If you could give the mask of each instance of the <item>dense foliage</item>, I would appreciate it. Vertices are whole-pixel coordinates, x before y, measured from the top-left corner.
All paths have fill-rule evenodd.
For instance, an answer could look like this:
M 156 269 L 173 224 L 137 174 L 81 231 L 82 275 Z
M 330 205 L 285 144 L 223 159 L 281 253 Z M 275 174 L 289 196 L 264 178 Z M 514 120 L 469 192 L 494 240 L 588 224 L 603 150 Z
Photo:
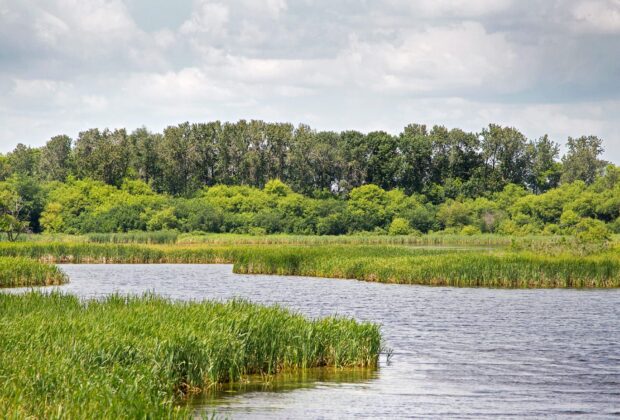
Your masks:
M 620 232 L 620 169 L 599 159 L 602 149 L 601 139 L 591 136 L 567 139 L 567 153 L 559 160 L 559 146 L 546 136 L 531 141 L 514 128 L 491 125 L 477 134 L 436 126 L 429 130 L 423 125 L 408 125 L 398 136 L 382 132 L 317 132 L 308 127 L 254 121 L 231 123 L 182 124 L 166 128 L 162 134 L 140 129 L 133 132 L 92 129 L 81 133 L 75 141 L 66 136 L 56 136 L 40 149 L 20 145 L 0 161 L 0 229 L 13 237 L 27 228 L 34 232 L 80 233 L 150 231 L 265 233 L 283 233 L 333 235 L 360 232 L 387 233 L 397 235 L 425 233 L 431 231 L 471 234 L 486 232 L 506 234 L 579 234 L 584 240 L 605 238 L 612 232 Z

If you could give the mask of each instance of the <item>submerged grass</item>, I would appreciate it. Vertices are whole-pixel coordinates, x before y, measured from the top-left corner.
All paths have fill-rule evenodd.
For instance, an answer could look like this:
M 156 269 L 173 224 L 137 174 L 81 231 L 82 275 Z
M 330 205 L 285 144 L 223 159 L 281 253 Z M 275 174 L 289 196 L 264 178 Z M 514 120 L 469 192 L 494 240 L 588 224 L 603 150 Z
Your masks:
M 556 252 L 552 255 L 527 250 L 495 249 L 419 248 L 395 245 L 373 245 L 329 244 L 320 246 L 283 244 L 157 245 L 136 245 L 77 243 L 35 243 L 0 244 L 0 255 L 28 257 L 47 262 L 80 263 L 232 263 L 236 273 L 294 275 L 345 278 L 392 283 L 470 287 L 536 288 L 569 287 L 587 288 L 600 287 L 620 287 L 620 255 L 615 247 L 591 256 Z
M 0 411 L 9 418 L 162 418 L 189 416 L 188 408 L 180 404 L 187 396 L 227 382 L 242 380 L 245 376 L 259 374 L 268 375 L 291 370 L 318 367 L 375 367 L 380 349 L 380 332 L 376 325 L 343 318 L 312 320 L 278 307 L 265 307 L 243 301 L 187 303 L 173 302 L 152 296 L 133 298 L 113 296 L 101 301 L 80 302 L 77 298 L 55 293 L 47 295 L 32 292 L 22 295 L 0 295 Z
M 28 258 L 18 257 L 0 257 L 0 288 L 5 287 L 37 286 L 56 285 L 64 283 L 68 281 L 67 276 L 59 269 L 55 266 L 42 263 Z

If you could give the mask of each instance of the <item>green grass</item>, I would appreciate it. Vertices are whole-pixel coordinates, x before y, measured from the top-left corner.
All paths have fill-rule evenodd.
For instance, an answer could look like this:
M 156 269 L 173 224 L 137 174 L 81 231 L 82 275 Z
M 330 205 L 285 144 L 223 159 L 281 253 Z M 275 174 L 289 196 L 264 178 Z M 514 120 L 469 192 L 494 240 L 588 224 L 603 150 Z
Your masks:
M 330 248 L 307 250 L 289 247 L 275 250 L 256 249 L 241 256 L 235 262 L 235 271 L 239 273 L 293 275 L 344 278 L 390 283 L 441 286 L 509 288 L 605 288 L 620 287 L 620 259 L 617 254 L 605 254 L 590 256 L 560 255 L 551 256 L 522 252 L 498 251 L 433 251 L 405 253 L 400 250 L 368 248 L 363 252 L 350 252 L 345 248 Z
M 431 234 L 418 236 L 412 235 L 398 235 L 394 236 L 365 234 L 342 235 L 332 236 L 275 234 L 265 235 L 230 234 L 206 234 L 188 233 L 179 235 L 177 242 L 179 244 L 243 245 L 271 244 L 292 245 L 335 245 L 339 244 L 356 245 L 410 245 L 433 246 L 449 245 L 486 246 L 508 246 L 515 238 L 521 241 L 521 238 L 490 234 L 481 234 L 469 236 L 450 234 Z M 536 240 L 548 240 L 549 237 L 527 237 Z
M 18 257 L 0 257 L 0 288 L 5 287 L 37 286 L 56 285 L 64 283 L 68 281 L 67 276 L 59 269 L 55 266 L 42 263 L 28 258 Z
M 138 232 L 116 233 L 95 233 L 86 235 L 87 241 L 95 243 L 111 243 L 130 244 L 134 243 L 151 244 L 172 244 L 176 243 L 179 235 L 177 231 L 162 231 L 150 232 L 136 231 Z
M 376 367 L 380 346 L 380 331 L 376 325 L 343 318 L 312 320 L 278 307 L 264 307 L 243 301 L 186 303 L 173 302 L 152 296 L 133 298 L 112 296 L 100 301 L 81 302 L 75 297 L 57 294 L 45 295 L 32 292 L 22 295 L 0 294 L 0 410 L 6 418 L 153 418 L 188 417 L 190 413 L 184 402 L 188 396 L 252 375 L 265 375 L 316 367 Z
M 232 263 L 236 273 L 294 275 L 346 278 L 390 283 L 472 287 L 535 288 L 570 287 L 585 288 L 620 287 L 620 253 L 614 248 L 591 255 L 570 254 L 567 250 L 560 254 L 554 247 L 554 253 L 549 255 L 542 251 L 516 250 L 505 248 L 460 249 L 454 248 L 426 248 L 398 245 L 327 244 L 323 245 L 265 244 L 136 245 L 77 243 L 55 243 L 37 242 L 29 243 L 0 244 L 0 255 L 28 257 L 48 262 L 91 263 Z
M 402 245 L 425 246 L 508 246 L 514 243 L 532 242 L 543 243 L 553 243 L 564 240 L 562 236 L 512 236 L 493 234 L 478 234 L 472 235 L 450 234 L 439 232 L 419 236 L 413 235 L 400 235 L 394 236 L 364 233 L 332 236 L 278 234 L 258 235 L 223 233 L 204 233 L 200 232 L 180 233 L 173 231 L 147 232 L 138 231 L 123 233 L 94 233 L 82 235 L 54 234 L 26 234 L 21 236 L 19 242 L 107 243 L 128 244 L 172 244 L 187 245 L 198 244 L 221 245 L 247 245 L 270 244 L 295 245 L 335 245 L 339 244 L 356 245 Z

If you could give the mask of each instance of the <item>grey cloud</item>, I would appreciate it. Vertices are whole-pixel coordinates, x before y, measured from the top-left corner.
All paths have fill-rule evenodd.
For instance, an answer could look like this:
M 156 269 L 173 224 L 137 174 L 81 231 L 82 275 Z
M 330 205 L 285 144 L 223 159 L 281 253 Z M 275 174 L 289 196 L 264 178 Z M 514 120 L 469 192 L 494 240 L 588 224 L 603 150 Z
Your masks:
M 438 123 L 475 130 L 492 121 L 516 126 L 533 138 L 548 132 L 561 142 L 569 135 L 598 134 L 606 139 L 608 159 L 620 160 L 620 124 L 616 117 L 620 107 L 620 0 L 525 0 L 363 0 L 182 0 L 176 3 L 162 0 L 0 0 L 0 150 L 9 150 L 19 141 L 38 145 L 62 131 L 72 135 L 90 126 L 148 126 L 155 130 L 183 120 L 257 118 L 303 122 L 325 129 L 385 129 L 395 132 L 408 122 Z

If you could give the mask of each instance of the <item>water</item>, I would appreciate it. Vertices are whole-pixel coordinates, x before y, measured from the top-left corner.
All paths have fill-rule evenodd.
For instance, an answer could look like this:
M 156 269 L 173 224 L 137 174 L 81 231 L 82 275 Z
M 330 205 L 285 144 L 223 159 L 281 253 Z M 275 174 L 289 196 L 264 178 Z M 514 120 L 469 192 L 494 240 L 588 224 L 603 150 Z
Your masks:
M 151 291 L 176 299 L 225 299 L 240 297 L 267 304 L 278 303 L 313 317 L 339 314 L 380 323 L 386 343 L 394 352 L 389 365 L 383 358 L 379 371 L 355 373 L 315 373 L 305 377 L 285 377 L 268 387 L 257 386 L 223 393 L 195 403 L 198 411 L 217 413 L 235 418 L 342 418 L 447 417 L 452 418 L 569 416 L 606 418 L 620 415 L 620 290 L 512 290 L 437 288 L 419 286 L 391 285 L 344 280 L 233 274 L 230 265 L 63 265 L 72 283 L 57 288 L 85 297 L 99 297 L 114 292 L 138 294 Z

